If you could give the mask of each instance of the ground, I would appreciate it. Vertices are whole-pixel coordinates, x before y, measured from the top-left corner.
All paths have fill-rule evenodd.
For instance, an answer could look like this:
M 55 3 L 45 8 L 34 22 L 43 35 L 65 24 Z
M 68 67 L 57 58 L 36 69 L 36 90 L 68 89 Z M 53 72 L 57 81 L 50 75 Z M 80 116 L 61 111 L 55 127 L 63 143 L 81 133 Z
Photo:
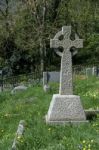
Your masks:
M 99 148 L 99 117 L 97 114 L 97 118 L 93 118 L 89 123 L 85 124 L 81 124 L 77 126 L 72 125 L 60 126 L 54 126 L 46 125 L 45 120 L 45 116 L 48 110 L 49 106 L 53 93 L 58 93 L 58 84 L 51 84 L 52 90 L 48 93 L 44 93 L 42 86 L 40 85 L 30 87 L 27 91 L 15 94 L 16 95 L 11 95 L 9 91 L 7 92 L 0 93 L 0 150 L 6 150 L 11 149 L 12 144 L 14 139 L 17 128 L 20 120 L 24 120 L 26 121 L 25 130 L 24 136 L 22 138 L 18 138 L 19 143 L 18 145 L 18 149 L 21 150 L 98 150 Z M 88 79 L 81 76 L 76 78 L 74 82 L 74 94 L 80 95 L 84 109 L 99 109 L 99 78 L 90 78 Z

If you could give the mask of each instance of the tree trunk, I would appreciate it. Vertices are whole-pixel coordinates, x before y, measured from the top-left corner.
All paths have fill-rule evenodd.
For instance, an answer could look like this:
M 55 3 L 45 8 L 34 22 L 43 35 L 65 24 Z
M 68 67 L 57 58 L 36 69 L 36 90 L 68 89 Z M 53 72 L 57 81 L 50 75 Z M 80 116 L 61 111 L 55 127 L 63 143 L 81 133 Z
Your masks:
M 41 55 L 40 60 L 41 64 L 40 62 L 41 68 L 40 67 L 41 71 L 40 69 L 42 75 L 43 71 L 44 71 L 44 52 L 43 41 L 40 37 L 40 57 Z

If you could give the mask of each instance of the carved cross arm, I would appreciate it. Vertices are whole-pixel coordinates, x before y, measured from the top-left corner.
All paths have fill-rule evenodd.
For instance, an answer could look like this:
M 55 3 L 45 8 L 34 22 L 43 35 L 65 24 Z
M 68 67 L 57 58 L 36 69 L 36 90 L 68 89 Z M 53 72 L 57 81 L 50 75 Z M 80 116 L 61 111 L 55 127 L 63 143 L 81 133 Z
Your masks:
M 57 39 L 51 39 L 50 42 L 50 48 L 56 48 L 63 47 L 63 42 Z
M 83 39 L 77 39 L 73 41 L 72 42 L 72 47 L 79 48 L 83 48 Z

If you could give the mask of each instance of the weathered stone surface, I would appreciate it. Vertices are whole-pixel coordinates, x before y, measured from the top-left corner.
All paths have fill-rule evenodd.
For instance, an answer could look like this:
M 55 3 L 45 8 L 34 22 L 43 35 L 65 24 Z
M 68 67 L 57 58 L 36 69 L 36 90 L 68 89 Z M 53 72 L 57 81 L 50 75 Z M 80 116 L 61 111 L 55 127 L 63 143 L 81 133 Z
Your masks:
M 11 92 L 11 94 L 15 94 L 17 92 L 23 91 L 27 90 L 27 87 L 23 85 L 19 85 L 21 86 L 14 87 L 14 88 Z
M 80 97 L 75 95 L 64 95 L 57 94 L 53 95 L 53 96 L 49 109 L 48 113 L 46 117 L 46 122 L 48 123 L 65 122 L 63 123 L 68 122 L 75 121 L 75 122 L 79 121 L 77 122 L 85 122 L 86 120 L 85 114 L 82 106 L 80 101 Z
M 17 150 L 18 149 L 18 145 L 20 141 L 18 140 L 21 139 L 24 133 L 25 129 L 25 124 L 26 124 L 24 120 L 21 120 L 19 123 L 18 127 L 15 138 L 14 139 L 13 144 L 11 150 Z
M 3 73 L 2 69 L 1 71 L 0 69 L 0 75 L 4 74 Z
M 62 95 L 72 95 L 73 93 L 72 78 L 72 55 L 70 51 L 71 48 L 73 47 L 78 48 L 82 48 L 83 46 L 83 41 L 82 39 L 78 39 L 80 38 L 76 35 L 75 34 L 75 39 L 73 42 L 70 38 L 71 32 L 71 26 L 63 26 L 62 29 L 62 31 L 60 31 L 55 35 L 54 39 L 51 39 L 50 42 L 50 47 L 52 48 L 56 48 L 63 47 L 64 50 L 63 53 L 59 52 L 56 53 L 59 53 L 59 56 L 62 56 L 61 61 L 61 66 L 60 81 L 60 88 L 59 93 Z M 59 38 L 62 34 L 63 36 L 63 40 L 59 40 Z
M 43 86 L 44 92 L 49 92 L 51 88 L 50 87 L 48 84 L 46 84 Z
M 43 72 L 43 86 L 47 84 L 48 83 L 47 80 L 48 80 L 47 77 L 47 72 Z
M 64 50 L 63 53 L 59 52 L 57 54 L 62 57 L 61 60 L 61 65 L 60 82 L 60 87 L 59 94 L 53 95 L 53 96 L 48 112 L 46 116 L 46 123 L 57 124 L 67 123 L 71 123 L 76 122 L 74 123 L 82 122 L 86 122 L 86 118 L 85 113 L 81 104 L 79 96 L 73 95 L 72 75 L 72 55 L 70 51 L 70 50 L 72 47 L 81 48 L 83 45 L 83 40 L 78 38 L 77 34 L 76 36 L 75 34 L 75 39 L 73 42 L 70 38 L 71 32 L 71 27 L 69 26 L 64 26 L 62 29 L 62 31 L 58 32 L 55 36 L 50 42 L 50 47 L 52 48 L 56 48 L 63 47 Z M 61 35 L 63 35 L 63 39 L 61 40 L 59 40 Z
M 86 68 L 86 76 L 96 76 L 97 74 L 97 68 L 95 67 L 89 67 L 91 68 Z
M 43 72 L 43 85 L 45 85 L 49 83 L 50 82 L 59 82 L 60 80 L 60 72 L 53 71 L 51 72 Z

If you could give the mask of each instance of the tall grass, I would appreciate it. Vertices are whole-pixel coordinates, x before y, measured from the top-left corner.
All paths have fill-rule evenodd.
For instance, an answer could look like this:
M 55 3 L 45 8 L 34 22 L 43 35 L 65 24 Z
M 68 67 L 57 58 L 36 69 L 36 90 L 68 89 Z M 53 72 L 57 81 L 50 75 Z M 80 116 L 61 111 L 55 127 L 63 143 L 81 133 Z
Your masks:
M 51 84 L 52 90 L 48 93 L 44 93 L 43 89 L 41 86 L 37 86 L 29 88 L 27 91 L 13 95 L 12 95 L 8 92 L 0 93 L 0 150 L 6 150 L 11 149 L 11 146 L 20 120 L 25 120 L 26 122 L 25 132 L 23 138 L 19 139 L 19 143 L 20 143 L 18 147 L 19 150 L 98 150 L 99 148 L 99 116 L 97 119 L 86 124 L 81 124 L 77 126 L 70 125 L 60 126 L 54 126 L 46 125 L 45 120 L 45 116 L 48 110 L 49 106 L 52 96 L 53 93 L 57 93 L 58 91 L 58 85 L 54 84 L 56 85 Z M 86 109 L 93 108 L 97 109 L 99 106 L 99 79 L 97 78 L 84 79 L 80 79 L 78 78 L 74 83 L 74 94 L 80 95 L 85 110 Z

